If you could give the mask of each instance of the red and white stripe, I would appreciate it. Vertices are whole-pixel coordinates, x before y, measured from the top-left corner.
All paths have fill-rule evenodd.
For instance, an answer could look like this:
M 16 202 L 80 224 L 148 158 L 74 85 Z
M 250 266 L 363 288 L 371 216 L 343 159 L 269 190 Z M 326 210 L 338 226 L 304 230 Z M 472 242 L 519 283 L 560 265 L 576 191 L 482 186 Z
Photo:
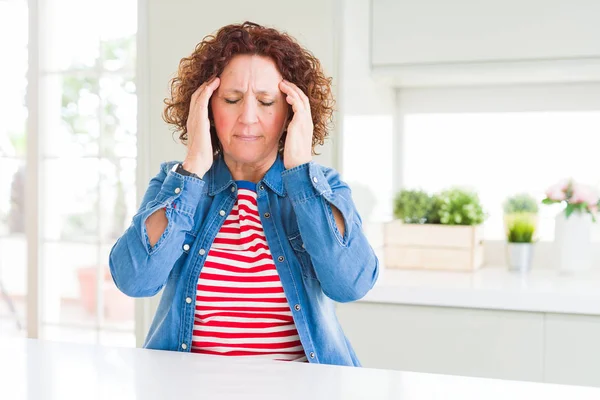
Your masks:
M 255 191 L 239 188 L 237 201 L 216 237 L 212 245 L 198 280 L 196 300 L 195 317 L 191 351 L 206 354 L 258 357 L 277 360 L 298 361 L 307 361 L 297 332 L 290 307 L 284 293 L 282 285 L 269 249 L 259 216 Z

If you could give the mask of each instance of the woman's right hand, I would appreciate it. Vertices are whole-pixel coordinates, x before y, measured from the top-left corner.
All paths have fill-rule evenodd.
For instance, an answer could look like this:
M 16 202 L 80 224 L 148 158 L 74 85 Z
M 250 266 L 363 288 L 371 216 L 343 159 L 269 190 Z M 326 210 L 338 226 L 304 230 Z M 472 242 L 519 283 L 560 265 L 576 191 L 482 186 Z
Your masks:
M 213 152 L 210 131 L 210 124 L 208 112 L 210 98 L 219 86 L 220 82 L 220 78 L 216 77 L 210 81 L 203 83 L 193 94 L 191 98 L 189 112 L 186 126 L 187 128 L 187 155 L 182 166 L 186 171 L 194 173 L 202 178 L 212 165 L 213 159 Z

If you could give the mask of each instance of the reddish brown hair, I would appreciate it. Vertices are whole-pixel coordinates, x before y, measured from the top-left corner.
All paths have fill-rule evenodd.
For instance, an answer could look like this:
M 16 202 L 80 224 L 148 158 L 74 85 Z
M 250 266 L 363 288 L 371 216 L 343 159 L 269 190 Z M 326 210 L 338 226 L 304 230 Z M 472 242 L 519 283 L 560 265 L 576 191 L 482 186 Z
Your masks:
M 170 83 L 170 97 L 164 100 L 166 105 L 163 115 L 164 121 L 175 126 L 175 130 L 183 144 L 187 143 L 187 122 L 191 96 L 200 85 L 221 74 L 226 66 L 235 55 L 246 54 L 265 56 L 273 60 L 284 79 L 297 85 L 309 98 L 314 129 L 312 143 L 313 154 L 317 144 L 322 145 L 327 136 L 332 117 L 334 102 L 331 90 L 331 78 L 325 76 L 317 58 L 301 46 L 288 34 L 250 22 L 224 26 L 214 35 L 207 36 L 197 45 L 193 53 L 180 61 L 178 74 Z M 211 113 L 209 113 L 211 124 L 211 139 L 216 156 L 220 148 Z M 279 147 L 282 152 L 285 142 L 285 133 Z M 289 120 L 291 120 L 293 113 L 290 106 Z

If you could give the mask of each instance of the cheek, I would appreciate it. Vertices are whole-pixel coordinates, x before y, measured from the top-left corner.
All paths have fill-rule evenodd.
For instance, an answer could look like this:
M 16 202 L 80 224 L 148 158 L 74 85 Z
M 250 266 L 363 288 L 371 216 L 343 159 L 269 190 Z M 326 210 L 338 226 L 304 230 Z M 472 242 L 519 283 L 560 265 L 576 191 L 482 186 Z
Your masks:
M 286 120 L 287 114 L 287 108 L 277 107 L 278 108 L 268 109 L 270 110 L 266 113 L 265 120 L 271 131 L 276 131 L 278 134 L 283 128 Z
M 212 104 L 212 112 L 215 125 L 218 133 L 224 133 L 228 131 L 230 127 L 234 124 L 235 120 L 235 116 L 232 115 L 231 111 L 216 102 Z

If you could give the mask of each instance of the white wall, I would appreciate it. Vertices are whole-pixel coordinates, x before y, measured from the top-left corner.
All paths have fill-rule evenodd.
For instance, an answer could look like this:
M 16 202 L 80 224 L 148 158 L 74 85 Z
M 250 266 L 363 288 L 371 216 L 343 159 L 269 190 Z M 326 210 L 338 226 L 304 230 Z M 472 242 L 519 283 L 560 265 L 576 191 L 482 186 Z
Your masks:
M 452 1 L 436 0 L 373 0 L 371 10 L 373 48 L 372 52 L 373 74 L 391 84 L 403 87 L 415 87 L 463 85 L 600 81 L 600 25 L 596 22 L 600 11 L 600 2 L 593 0 L 512 0 L 501 1 L 457 0 Z
M 160 163 L 167 160 L 183 159 L 186 147 L 175 142 L 167 124 L 162 120 L 163 100 L 168 94 L 168 83 L 176 72 L 181 58 L 189 56 L 197 45 L 206 35 L 211 34 L 224 25 L 243 22 L 247 20 L 287 31 L 319 58 L 327 75 L 334 77 L 334 84 L 337 88 L 338 49 L 337 44 L 340 12 L 338 0 L 305 0 L 302 4 L 270 0 L 210 2 L 179 0 L 139 0 L 138 62 L 138 97 L 139 101 L 138 132 L 138 198 L 142 197 L 150 178 L 157 173 Z M 157 302 L 157 296 L 150 301 L 144 300 L 138 301 L 136 311 L 136 332 L 139 346 L 145 336 Z M 314 159 L 320 164 L 337 167 L 336 133 L 335 129 L 324 147 L 316 150 L 322 154 Z
M 384 64 L 416 64 L 466 62 L 485 62 L 503 60 L 535 60 L 542 59 L 595 57 L 600 56 L 600 25 L 597 20 L 600 13 L 600 2 L 593 0 L 455 0 L 451 1 L 441 0 L 373 0 L 373 63 L 377 65 Z

